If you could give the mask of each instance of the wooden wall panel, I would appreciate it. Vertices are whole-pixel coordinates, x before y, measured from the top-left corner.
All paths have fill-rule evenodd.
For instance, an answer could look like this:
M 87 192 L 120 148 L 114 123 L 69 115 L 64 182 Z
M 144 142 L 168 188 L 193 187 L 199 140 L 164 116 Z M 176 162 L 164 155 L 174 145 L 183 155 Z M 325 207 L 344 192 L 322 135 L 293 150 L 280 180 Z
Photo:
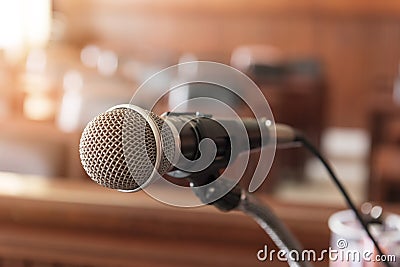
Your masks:
M 356 20 L 334 21 L 326 19 L 321 19 L 318 25 L 317 36 L 319 56 L 322 58 L 325 67 L 329 89 L 327 95 L 327 102 L 329 106 L 329 124 L 333 125 L 348 126 L 358 126 L 362 123 L 360 121 L 363 116 L 365 99 L 364 98 L 367 87 L 368 70 L 367 53 L 367 34 L 362 22 Z

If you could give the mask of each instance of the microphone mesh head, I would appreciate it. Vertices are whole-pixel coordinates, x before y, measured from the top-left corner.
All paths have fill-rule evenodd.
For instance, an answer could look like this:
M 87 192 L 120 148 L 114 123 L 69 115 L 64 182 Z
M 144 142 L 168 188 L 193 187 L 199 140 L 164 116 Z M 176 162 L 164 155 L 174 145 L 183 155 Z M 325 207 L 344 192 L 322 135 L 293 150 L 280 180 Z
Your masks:
M 155 169 L 161 175 L 165 174 L 172 166 L 169 160 L 173 158 L 175 151 L 175 143 L 173 133 L 166 123 L 159 117 L 150 111 L 146 111 L 136 107 L 132 108 L 121 107 L 111 110 L 99 115 L 90 122 L 83 131 L 80 143 L 80 156 L 83 167 L 91 179 L 104 186 L 114 189 L 134 191 L 139 189 L 152 179 Z

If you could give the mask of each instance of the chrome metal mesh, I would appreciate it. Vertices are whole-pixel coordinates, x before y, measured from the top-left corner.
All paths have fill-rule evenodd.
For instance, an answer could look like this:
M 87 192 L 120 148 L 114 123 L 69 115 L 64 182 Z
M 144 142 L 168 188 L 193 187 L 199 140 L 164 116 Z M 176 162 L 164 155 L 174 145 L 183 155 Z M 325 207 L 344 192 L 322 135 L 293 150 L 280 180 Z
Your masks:
M 150 179 L 152 176 L 157 157 L 160 157 L 160 164 L 157 170 L 161 176 L 170 169 L 171 165 L 167 158 L 172 158 L 175 150 L 174 138 L 170 129 L 164 126 L 165 124 L 161 118 L 150 112 L 148 117 L 145 118 L 141 113 L 129 108 L 119 108 L 106 112 L 98 116 L 89 123 L 83 131 L 80 143 L 80 155 L 82 164 L 91 179 L 102 185 L 113 189 L 128 190 L 136 190 Z M 158 141 L 149 123 L 146 119 L 152 120 L 156 124 L 162 139 Z M 162 145 L 161 149 L 162 153 L 157 154 L 157 142 L 160 141 Z
M 154 123 L 156 123 L 157 127 L 158 128 L 161 135 L 162 145 L 162 154 L 160 166 L 158 170 L 159 173 L 163 175 L 164 174 L 169 170 L 171 166 L 171 162 L 169 162 L 173 159 L 175 152 L 175 141 L 172 130 L 170 128 L 167 123 L 165 123 L 163 119 L 151 112 L 149 112 L 150 117 L 153 119 Z

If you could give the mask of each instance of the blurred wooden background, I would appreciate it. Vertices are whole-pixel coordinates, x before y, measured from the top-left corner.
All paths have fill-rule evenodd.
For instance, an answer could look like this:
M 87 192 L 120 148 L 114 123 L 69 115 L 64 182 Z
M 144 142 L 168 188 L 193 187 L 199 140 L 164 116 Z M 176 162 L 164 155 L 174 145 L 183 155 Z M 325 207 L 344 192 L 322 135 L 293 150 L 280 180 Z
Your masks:
M 218 61 L 228 63 L 233 49 L 240 45 L 257 44 L 266 44 L 278 47 L 289 57 L 311 56 L 320 59 L 323 63 L 329 85 L 327 109 L 327 126 L 368 127 L 368 97 L 383 84 L 392 86 L 393 79 L 397 73 L 400 56 L 400 4 L 395 1 L 365 2 L 360 0 L 348 2 L 343 0 L 322 2 L 306 0 L 296 1 L 247 1 L 243 0 L 231 1 L 192 1 L 174 0 L 168 1 L 156 0 L 152 1 L 138 0 L 95 1 L 85 0 L 59 1 L 55 0 L 55 8 L 65 13 L 68 19 L 68 39 L 70 43 L 80 46 L 88 42 L 97 42 L 123 53 L 151 60 L 174 60 L 183 53 L 192 52 L 201 59 Z
M 230 64 L 232 53 L 237 47 L 245 45 L 263 45 L 275 47 L 281 51 L 284 59 L 314 59 L 322 65 L 323 85 L 317 84 L 305 95 L 290 92 L 279 95 L 283 90 L 263 91 L 271 103 L 277 120 L 289 123 L 307 132 L 317 144 L 322 131 L 327 127 L 359 127 L 375 135 L 380 124 L 374 114 L 395 105 L 392 98 L 394 80 L 397 75 L 400 56 L 400 4 L 394 0 L 370 4 L 360 0 L 349 2 L 342 0 L 321 3 L 313 0 L 289 1 L 215 1 L 208 0 L 199 2 L 178 0 L 165 1 L 125 0 L 108 1 L 76 0 L 65 1 L 53 0 L 54 16 L 61 20 L 62 26 L 54 24 L 54 31 L 62 27 L 62 33 L 57 40 L 51 40 L 47 48 L 47 71 L 35 75 L 52 81 L 48 94 L 54 101 L 55 107 L 59 108 L 65 89 L 62 81 L 71 70 L 77 71 L 84 83 L 82 94 L 87 93 L 84 111 L 93 109 L 93 104 L 102 103 L 112 98 L 113 103 L 127 102 L 141 81 L 127 78 L 120 71 L 132 61 L 140 64 L 133 70 L 140 73 L 150 65 L 156 65 L 150 72 L 178 63 L 180 56 L 191 53 L 201 60 L 211 60 Z M 85 177 L 78 158 L 78 139 L 83 126 L 77 128 L 71 133 L 65 133 L 56 126 L 57 113 L 45 121 L 33 122 L 23 116 L 23 106 L 30 89 L 24 83 L 27 73 L 24 61 L 18 66 L 14 66 L 10 69 L 2 70 L 1 93 L 10 99 L 13 115 L 1 121 L 2 125 L 11 125 L 2 132 L 3 140 L 7 146 L 19 136 L 26 137 L 36 144 L 45 143 L 53 139 L 62 155 L 55 157 L 45 149 L 42 160 L 59 161 L 51 165 L 48 176 L 72 177 L 76 178 Z M 94 70 L 84 67 L 80 58 L 82 48 L 92 43 L 102 49 L 115 52 L 120 64 L 118 72 L 110 76 L 101 75 Z M 290 160 L 290 155 L 298 152 L 289 151 L 283 158 L 302 166 L 306 157 L 302 151 Z M 6 170 L 34 173 L 27 165 L 23 164 Z M 376 156 L 371 155 L 372 174 L 380 172 L 375 170 Z M 84 114 L 82 121 L 103 111 L 94 109 L 91 114 Z M 374 174 L 371 178 L 371 186 L 381 179 Z M 13 155 L 6 155 L 5 160 L 14 163 Z M 33 90 L 41 91 L 42 84 L 38 83 Z M 399 115 L 395 106 L 394 118 Z M 298 88 L 299 84 L 293 83 L 292 88 Z M 298 167 L 296 175 L 303 170 Z
M 279 103 L 276 114 L 293 113 L 313 125 L 313 115 L 321 115 L 322 124 L 316 127 L 317 135 L 326 127 L 360 127 L 372 134 L 370 197 L 384 201 L 390 196 L 399 196 L 398 192 L 387 193 L 399 187 L 400 171 L 396 163 L 400 157 L 399 120 L 400 111 L 393 102 L 393 82 L 398 73 L 400 54 L 400 2 L 393 0 L 382 1 L 346 0 L 319 1 L 315 0 L 194 1 L 176 0 L 53 0 L 54 8 L 66 29 L 60 40 L 52 41 L 46 51 L 49 71 L 37 76 L 57 78 L 49 95 L 58 105 L 63 94 L 63 75 L 72 69 L 79 70 L 89 90 L 103 86 L 92 94 L 101 96 L 90 101 L 96 103 L 112 96 L 119 101 L 132 95 L 137 85 L 134 81 L 122 78 L 120 73 L 113 76 L 102 76 L 83 66 L 80 57 L 81 49 L 90 43 L 114 51 L 121 61 L 132 59 L 159 66 L 169 66 L 177 63 L 182 54 L 193 53 L 198 59 L 230 63 L 233 50 L 242 45 L 267 45 L 279 48 L 286 59 L 313 58 L 319 60 L 323 69 L 325 83 L 322 107 L 313 112 L 320 98 L 314 98 L 309 102 L 300 95 L 287 94 Z M 106 191 L 94 184 L 90 184 L 79 163 L 78 146 L 81 128 L 66 133 L 56 125 L 56 115 L 44 121 L 33 121 L 23 116 L 23 103 L 27 93 L 19 76 L 25 76 L 25 63 L 7 68 L 0 64 L 1 86 L 15 113 L 0 121 L 2 148 L 8 148 L 1 159 L 12 164 L 10 171 L 33 173 L 43 164 L 50 168 L 39 173 L 50 178 L 5 177 L 0 183 L 0 266 L 131 266 L 134 260 L 141 266 L 216 266 L 257 266 L 265 265 L 256 261 L 255 254 L 265 242 L 270 243 L 256 224 L 240 214 L 221 214 L 210 208 L 188 211 L 171 208 L 155 203 L 145 194 L 134 196 Z M 270 199 L 266 199 L 300 239 L 306 248 L 324 249 L 329 244 L 328 216 L 345 206 L 312 206 L 283 203 Z M 299 105 L 288 104 L 298 100 Z M 304 103 L 309 103 L 302 113 Z M 54 177 L 73 178 L 61 180 Z

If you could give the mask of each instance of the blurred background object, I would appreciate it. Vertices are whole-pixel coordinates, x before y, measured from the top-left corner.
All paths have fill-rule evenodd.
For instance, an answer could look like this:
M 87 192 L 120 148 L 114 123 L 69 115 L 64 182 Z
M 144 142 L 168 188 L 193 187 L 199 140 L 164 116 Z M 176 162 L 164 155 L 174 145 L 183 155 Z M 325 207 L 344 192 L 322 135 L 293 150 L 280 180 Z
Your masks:
M 351 187 L 361 188 L 357 196 L 361 201 L 370 196 L 382 199 L 388 184 L 397 180 L 395 171 L 383 166 L 389 161 L 385 157 L 395 160 L 395 151 L 387 152 L 383 145 L 387 138 L 378 131 L 396 136 L 396 127 L 398 84 L 398 64 L 400 53 L 397 48 L 399 24 L 393 18 L 398 7 L 387 4 L 378 9 L 341 3 L 341 10 L 332 4 L 314 6 L 313 1 L 303 1 L 298 6 L 272 2 L 248 4 L 240 0 L 232 4 L 223 1 L 216 6 L 207 1 L 199 5 L 174 1 L 167 3 L 156 0 L 151 2 L 122 0 L 111 2 L 41 0 L 34 5 L 28 1 L 20 0 L 1 4 L 1 21 L 0 117 L 4 125 L 12 124 L 28 151 L 40 151 L 29 147 L 38 145 L 41 140 L 29 141 L 33 132 L 22 133 L 22 128 L 33 123 L 38 128 L 51 128 L 61 142 L 77 144 L 80 131 L 93 116 L 116 104 L 128 102 L 139 85 L 154 73 L 168 66 L 181 62 L 197 60 L 209 60 L 229 64 L 250 76 L 261 89 L 271 105 L 276 121 L 290 124 L 304 131 L 334 161 L 334 165 L 343 172 L 342 177 Z M 298 186 L 319 191 L 329 187 L 324 182 L 325 177 L 317 163 L 302 149 L 278 150 L 274 166 L 263 189 L 284 198 L 293 193 L 288 189 Z M 56 159 L 51 153 L 67 158 L 73 172 L 55 171 L 48 175 L 72 178 L 86 178 L 76 155 L 73 160 L 61 149 L 48 154 L 49 158 Z M 162 98 L 157 108 L 158 113 L 164 111 L 180 98 L 191 98 L 205 94 L 192 85 L 186 93 L 181 89 L 174 96 Z M 215 88 L 209 91 L 240 109 L 241 100 L 223 93 L 219 94 Z M 165 85 L 161 83 L 148 92 L 149 96 L 157 95 L 173 79 L 180 79 L 178 72 L 175 77 L 165 77 Z M 19 171 L 3 160 L 0 169 Z M 3 142 L 8 144 L 7 151 L 13 151 L 13 143 L 4 137 Z M 249 180 L 254 166 L 250 165 L 244 182 Z M 46 142 L 46 134 L 36 137 Z M 243 108 L 242 116 L 247 116 L 249 111 Z M 322 195 L 328 199 L 332 194 L 328 192 Z M 71 172 L 74 177 L 63 176 Z M 56 166 L 50 160 L 48 166 Z M 391 144 L 389 150 L 396 150 Z
M 276 121 L 290 124 L 304 131 L 332 162 L 342 180 L 359 204 L 368 199 L 398 203 L 400 199 L 400 76 L 399 72 L 400 52 L 400 4 L 395 1 L 366 2 L 359 0 L 350 2 L 342 0 L 320 2 L 309 0 L 291 1 L 223 1 L 134 0 L 98 1 L 86 0 L 16 0 L 0 2 L 0 171 L 22 174 L 45 176 L 48 182 L 90 182 L 80 164 L 78 146 L 82 128 L 96 115 L 117 104 L 129 102 L 138 87 L 153 74 L 166 67 L 179 63 L 196 60 L 216 61 L 233 66 L 251 77 L 269 101 Z M 325 207 L 341 203 L 341 196 L 332 185 L 320 164 L 301 147 L 288 150 L 278 150 L 273 167 L 259 193 L 290 203 L 319 204 Z M 188 86 L 172 95 L 161 98 L 156 108 L 157 114 L 166 111 L 179 99 L 187 99 L 204 95 L 194 86 Z M 250 116 L 250 112 L 237 97 L 209 88 L 215 96 L 239 108 L 242 116 Z M 150 100 L 181 75 L 191 75 L 179 72 L 173 77 L 166 77 L 147 92 Z M 254 152 L 242 183 L 247 185 L 257 163 L 258 154 Z M 325 220 L 329 215 L 317 217 Z M 313 239 L 311 245 L 319 243 Z
M 52 4 L 51 0 L 40 0 L 36 2 L 21 0 L 15 1 L 2 1 L 0 4 L 0 47 L 4 50 L 7 57 L 10 61 L 15 61 L 21 59 L 30 48 L 34 47 L 44 47 L 46 46 L 50 36 L 52 11 Z

